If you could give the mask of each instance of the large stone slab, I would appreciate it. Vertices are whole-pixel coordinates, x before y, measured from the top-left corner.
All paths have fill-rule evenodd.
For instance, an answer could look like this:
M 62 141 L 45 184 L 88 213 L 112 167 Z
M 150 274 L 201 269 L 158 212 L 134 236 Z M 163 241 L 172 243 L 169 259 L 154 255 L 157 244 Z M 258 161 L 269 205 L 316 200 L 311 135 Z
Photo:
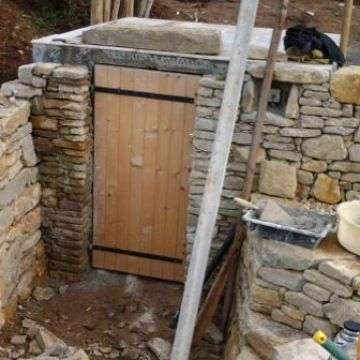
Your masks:
M 336 100 L 342 103 L 360 104 L 360 66 L 349 66 L 347 67 L 343 67 L 338 70 L 332 74 L 330 84 L 330 89 L 332 94 Z
M 300 271 L 315 267 L 322 261 L 331 260 L 352 260 L 356 258 L 355 255 L 351 254 L 342 248 L 335 237 L 323 240 L 319 247 L 312 250 L 276 241 L 263 239 L 257 237 L 250 232 L 248 232 L 248 238 L 250 242 L 254 243 L 259 252 L 264 264 L 270 267 L 284 269 L 288 269 Z
M 151 50 L 195 54 L 218 54 L 221 50 L 222 46 L 220 33 L 216 30 L 210 29 L 194 29 L 175 26 L 171 23 L 154 26 L 155 25 L 127 24 L 111 24 L 89 30 L 83 33 L 83 42 L 87 44 L 92 44 L 133 48 L 147 49 Z
M 297 174 L 296 167 L 281 162 L 275 161 L 264 161 L 261 165 L 259 187 L 260 192 L 271 195 L 287 198 L 295 198 L 296 191 L 297 185 Z
M 322 304 L 307 296 L 300 292 L 294 292 L 290 291 L 285 294 L 285 301 L 292 305 L 293 305 L 305 313 L 320 317 L 324 316 Z
M 347 150 L 345 146 L 344 142 L 341 136 L 331 135 L 323 135 L 316 138 L 309 139 L 305 139 L 302 144 L 302 148 L 304 155 L 318 159 L 323 160 L 342 160 L 346 159 L 347 155 Z
M 317 344 L 311 339 L 304 339 L 300 340 L 294 341 L 284 345 L 280 345 L 276 347 L 276 354 L 273 358 L 273 360 L 328 360 L 329 354 L 321 346 Z
M 290 62 L 285 62 L 283 63 L 276 63 L 274 73 L 274 80 L 283 82 L 307 84 L 320 84 L 324 83 L 328 81 L 330 76 L 330 68 L 322 65 L 321 66 L 294 63 Z M 265 62 L 253 62 L 247 64 L 247 70 L 253 77 L 258 78 L 263 78 L 265 70 Z

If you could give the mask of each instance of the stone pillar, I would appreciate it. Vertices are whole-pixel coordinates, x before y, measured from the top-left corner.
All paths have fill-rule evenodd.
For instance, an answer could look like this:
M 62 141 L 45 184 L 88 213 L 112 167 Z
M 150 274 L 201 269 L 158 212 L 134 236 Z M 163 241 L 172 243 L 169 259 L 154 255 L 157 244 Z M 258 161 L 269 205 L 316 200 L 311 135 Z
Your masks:
M 43 218 L 43 234 L 47 250 L 49 271 L 52 276 L 59 277 L 69 280 L 78 280 L 85 274 L 88 268 L 88 250 L 91 222 L 92 146 L 92 128 L 90 98 L 90 79 L 87 67 L 77 67 L 46 63 L 24 65 L 19 68 L 18 81 L 8 83 L 3 85 L 3 91 L 17 90 L 19 97 L 28 98 L 32 104 L 32 120 L 35 146 L 40 158 L 40 178 L 43 188 L 42 204 Z

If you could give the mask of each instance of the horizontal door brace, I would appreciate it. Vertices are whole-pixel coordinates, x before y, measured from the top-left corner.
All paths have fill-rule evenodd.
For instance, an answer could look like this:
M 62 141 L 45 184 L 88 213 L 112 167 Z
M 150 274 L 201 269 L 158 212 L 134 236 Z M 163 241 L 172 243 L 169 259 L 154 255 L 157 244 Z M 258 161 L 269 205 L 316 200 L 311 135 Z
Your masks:
M 182 96 L 171 95 L 155 93 L 146 92 L 133 90 L 128 90 L 117 88 L 119 89 L 111 88 L 99 87 L 95 86 L 94 89 L 95 92 L 106 93 L 110 94 L 127 96 L 138 97 L 157 100 L 177 102 L 190 104 L 194 104 L 194 98 L 190 97 Z
M 173 258 L 159 255 L 142 253 L 133 251 L 127 250 L 118 249 L 105 247 L 103 246 L 93 245 L 92 248 L 93 251 L 98 251 L 107 252 L 131 256 L 144 258 L 154 260 L 178 264 L 182 264 L 183 260 L 177 258 Z

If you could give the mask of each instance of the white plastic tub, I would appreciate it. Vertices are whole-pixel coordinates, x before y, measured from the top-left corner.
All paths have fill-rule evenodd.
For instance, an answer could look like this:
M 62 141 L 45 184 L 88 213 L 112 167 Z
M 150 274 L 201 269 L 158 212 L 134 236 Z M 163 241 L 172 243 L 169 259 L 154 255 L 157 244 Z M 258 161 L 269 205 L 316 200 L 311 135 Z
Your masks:
M 338 240 L 343 247 L 349 251 L 357 255 L 360 255 L 360 200 L 353 200 L 355 201 L 345 202 L 338 206 L 337 211 L 339 218 Z

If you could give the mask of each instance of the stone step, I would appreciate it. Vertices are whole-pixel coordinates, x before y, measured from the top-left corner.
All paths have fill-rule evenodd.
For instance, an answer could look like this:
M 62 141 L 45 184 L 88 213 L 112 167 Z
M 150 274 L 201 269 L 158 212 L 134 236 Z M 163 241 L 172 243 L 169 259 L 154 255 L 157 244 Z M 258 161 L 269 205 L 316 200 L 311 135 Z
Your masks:
M 250 310 L 245 310 L 246 315 L 242 324 L 244 328 L 243 333 L 248 344 L 242 348 L 241 352 L 237 360 L 277 360 L 327 360 L 329 356 L 327 352 L 314 342 L 311 337 L 299 331 L 284 325 L 278 323 L 274 321 L 268 316 L 257 313 Z

